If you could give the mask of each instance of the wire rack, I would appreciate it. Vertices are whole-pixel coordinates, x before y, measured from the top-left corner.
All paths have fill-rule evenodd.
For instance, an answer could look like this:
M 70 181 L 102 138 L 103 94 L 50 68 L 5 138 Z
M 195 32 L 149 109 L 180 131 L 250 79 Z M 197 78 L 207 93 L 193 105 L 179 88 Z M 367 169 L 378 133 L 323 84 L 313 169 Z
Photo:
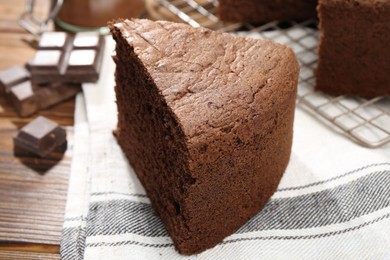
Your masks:
M 216 15 L 217 0 L 159 0 L 160 5 L 185 22 L 195 27 L 206 27 L 215 30 L 221 30 L 258 39 L 269 39 L 286 45 L 292 48 L 295 52 L 301 65 L 297 102 L 299 106 L 326 124 L 328 123 L 335 131 L 339 130 L 347 137 L 361 145 L 372 148 L 378 147 L 390 142 L 390 97 L 377 97 L 370 99 L 355 97 L 337 96 L 339 97 L 329 96 L 320 92 L 314 91 L 315 81 L 314 70 L 317 64 L 318 33 L 316 20 L 308 20 L 300 23 L 291 21 L 287 22 L 272 22 L 260 25 L 229 23 L 220 22 Z

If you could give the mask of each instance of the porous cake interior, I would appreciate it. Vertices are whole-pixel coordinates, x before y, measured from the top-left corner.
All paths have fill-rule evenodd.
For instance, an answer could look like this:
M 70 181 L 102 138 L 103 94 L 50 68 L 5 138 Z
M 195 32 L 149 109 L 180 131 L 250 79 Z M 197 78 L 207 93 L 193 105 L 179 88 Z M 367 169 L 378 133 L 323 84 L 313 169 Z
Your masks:
M 166 103 L 158 92 L 158 89 L 145 68 L 135 54 L 132 47 L 120 36 L 120 32 L 116 30 L 112 33 L 117 42 L 116 51 L 117 55 L 114 59 L 117 65 L 116 76 L 116 95 L 118 106 L 118 122 L 117 135 L 118 141 L 146 190 L 154 206 L 159 206 L 156 210 L 165 222 L 167 229 L 175 232 L 170 232 L 171 236 L 176 236 L 176 240 L 185 240 L 188 235 L 188 230 L 182 218 L 180 206 L 180 200 L 188 186 L 195 182 L 188 173 L 187 162 L 188 154 L 184 141 L 185 137 L 168 107 Z

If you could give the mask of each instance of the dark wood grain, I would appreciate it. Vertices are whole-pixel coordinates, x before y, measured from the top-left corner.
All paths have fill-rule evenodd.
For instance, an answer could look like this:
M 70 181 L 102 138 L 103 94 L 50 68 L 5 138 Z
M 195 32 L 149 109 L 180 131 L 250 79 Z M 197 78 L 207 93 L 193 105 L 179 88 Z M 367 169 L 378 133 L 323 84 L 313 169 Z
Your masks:
M 67 127 L 68 148 L 64 154 L 56 153 L 46 159 L 38 158 L 28 153 L 19 150 L 16 157 L 12 139 L 20 126 L 26 123 L 29 119 L 21 119 L 12 116 L 12 111 L 9 111 L 6 118 L 0 117 L 0 244 L 14 242 L 27 244 L 25 243 L 59 246 L 64 215 L 72 153 L 73 127 Z M 68 116 L 62 119 L 64 123 L 71 123 L 71 116 L 73 113 L 69 106 L 62 105 L 44 112 L 53 119 L 57 118 L 57 114 L 67 114 L 61 108 L 69 109 Z
M 67 128 L 68 148 L 64 154 L 54 152 L 49 159 L 40 159 L 28 153 L 15 150 L 12 139 L 19 129 L 37 116 L 26 118 L 19 118 L 8 102 L 4 97 L 0 97 L 0 259 L 59 259 L 59 248 L 66 201 L 72 153 L 74 102 L 74 98 L 38 113 L 56 122 Z M 17 65 L 23 65 L 32 58 L 35 52 L 33 47 L 37 39 L 24 31 L 17 22 L 24 9 L 25 0 L 0 0 L 0 70 Z M 47 13 L 50 1 L 44 0 L 37 0 L 37 15 L 42 17 Z
M 39 260 L 45 259 L 46 260 L 57 260 L 61 257 L 57 254 L 50 253 L 34 252 L 18 250 L 14 251 L 3 248 L 0 247 L 0 259 L 5 260 L 16 260 L 14 259 L 23 260 L 30 260 L 34 259 Z M 38 249 L 41 250 L 41 248 Z
M 0 120 L 0 134 L 1 138 L 0 159 L 0 241 L 5 242 L 24 242 L 59 245 L 64 213 L 67 191 L 69 172 L 71 161 L 71 148 L 64 155 L 56 154 L 48 159 L 44 159 L 38 158 L 28 153 L 23 153 L 19 156 L 14 156 L 14 150 L 12 141 L 12 137 L 16 134 L 17 128 L 14 124 L 7 122 L 7 120 Z M 71 143 L 72 137 L 72 128 L 67 128 L 68 139 Z

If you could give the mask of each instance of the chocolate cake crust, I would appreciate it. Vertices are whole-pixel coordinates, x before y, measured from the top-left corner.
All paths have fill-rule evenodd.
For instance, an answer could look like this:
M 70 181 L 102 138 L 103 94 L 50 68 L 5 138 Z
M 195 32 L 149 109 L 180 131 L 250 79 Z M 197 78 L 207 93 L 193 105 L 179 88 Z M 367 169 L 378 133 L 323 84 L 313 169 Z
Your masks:
M 303 20 L 316 17 L 316 10 L 317 0 L 239 0 L 241 1 L 233 0 L 219 0 L 217 11 L 219 18 L 224 21 L 257 23 L 268 22 L 276 20 L 284 21 L 289 20 Z
M 186 254 L 194 254 L 214 246 L 236 230 L 262 208 L 274 192 L 289 160 L 292 141 L 292 131 L 299 66 L 293 52 L 287 47 L 268 41 L 262 41 L 243 38 L 202 28 L 193 28 L 187 25 L 161 21 L 154 22 L 147 20 L 119 20 L 110 25 L 113 36 L 117 43 L 115 60 L 117 65 L 116 76 L 116 92 L 118 108 L 118 141 L 146 190 L 156 211 L 163 221 L 179 252 Z
M 320 21 L 320 29 L 321 33 L 319 51 L 319 60 L 318 67 L 316 71 L 317 80 L 316 89 L 334 95 L 357 95 L 365 97 L 382 96 L 380 95 L 390 96 L 390 1 L 384 0 L 364 0 L 354 1 L 350 0 L 346 1 L 336 0 L 320 0 L 318 9 Z

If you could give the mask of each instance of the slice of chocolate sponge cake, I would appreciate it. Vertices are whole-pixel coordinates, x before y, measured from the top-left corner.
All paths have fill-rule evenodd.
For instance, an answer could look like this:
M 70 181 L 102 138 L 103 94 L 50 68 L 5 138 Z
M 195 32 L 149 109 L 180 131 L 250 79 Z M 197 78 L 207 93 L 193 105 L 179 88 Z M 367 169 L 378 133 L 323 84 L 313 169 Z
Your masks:
M 161 21 L 155 22 L 147 20 L 119 20 L 109 25 L 116 43 L 116 93 L 118 109 L 117 140 L 146 190 L 154 208 L 161 218 L 178 251 L 184 254 L 194 254 L 214 246 L 235 231 L 261 209 L 276 189 L 290 157 L 294 113 L 299 65 L 293 53 L 289 48 L 272 42 L 249 39 L 201 28 L 193 28 L 187 25 Z
M 355 95 L 365 97 L 386 96 L 390 96 L 390 0 L 320 0 L 318 7 L 320 22 L 320 44 L 318 50 L 318 66 L 316 72 L 316 89 L 331 95 Z

